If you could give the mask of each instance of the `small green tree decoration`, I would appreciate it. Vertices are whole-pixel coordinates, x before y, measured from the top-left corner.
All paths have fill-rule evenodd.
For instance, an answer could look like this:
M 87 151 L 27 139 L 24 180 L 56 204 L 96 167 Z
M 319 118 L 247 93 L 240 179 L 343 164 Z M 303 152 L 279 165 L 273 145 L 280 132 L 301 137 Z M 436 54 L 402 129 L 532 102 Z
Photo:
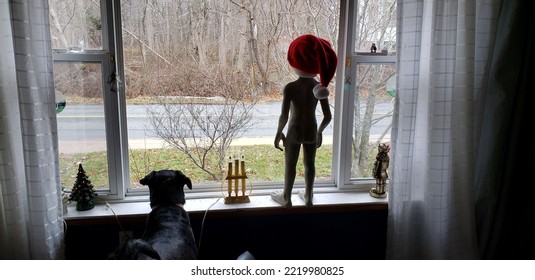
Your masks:
M 77 201 L 76 210 L 82 211 L 89 210 L 94 208 L 93 198 L 99 195 L 93 190 L 93 186 L 91 182 L 85 172 L 81 163 L 79 165 L 77 176 L 69 198 L 70 201 Z

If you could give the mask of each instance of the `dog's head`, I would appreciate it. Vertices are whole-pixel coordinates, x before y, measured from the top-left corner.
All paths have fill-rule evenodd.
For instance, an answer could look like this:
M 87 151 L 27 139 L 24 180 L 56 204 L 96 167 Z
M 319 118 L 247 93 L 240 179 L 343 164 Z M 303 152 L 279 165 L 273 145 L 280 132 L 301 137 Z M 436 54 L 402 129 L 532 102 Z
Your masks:
M 150 207 L 159 206 L 165 206 L 181 204 L 185 204 L 184 186 L 186 186 L 190 189 L 192 189 L 192 185 L 191 180 L 180 171 L 176 170 L 162 170 L 158 171 L 153 171 L 140 180 L 140 183 L 149 187 L 150 197 Z

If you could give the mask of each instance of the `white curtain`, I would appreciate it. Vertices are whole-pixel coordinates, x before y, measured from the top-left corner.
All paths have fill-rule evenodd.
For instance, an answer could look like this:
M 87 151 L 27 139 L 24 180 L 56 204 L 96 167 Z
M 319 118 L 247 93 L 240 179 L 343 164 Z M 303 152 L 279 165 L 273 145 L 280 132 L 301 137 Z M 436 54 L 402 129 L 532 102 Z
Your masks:
M 52 56 L 48 18 L 48 0 L 0 0 L 0 186 L 0 259 L 58 259 L 63 257 L 63 224 L 59 170 Z
M 501 5 L 498 0 L 450 0 L 398 0 L 398 83 L 397 116 L 394 120 L 392 136 L 392 159 L 390 176 L 387 257 L 391 259 L 470 259 L 479 258 L 474 214 L 475 170 L 481 118 L 496 27 Z

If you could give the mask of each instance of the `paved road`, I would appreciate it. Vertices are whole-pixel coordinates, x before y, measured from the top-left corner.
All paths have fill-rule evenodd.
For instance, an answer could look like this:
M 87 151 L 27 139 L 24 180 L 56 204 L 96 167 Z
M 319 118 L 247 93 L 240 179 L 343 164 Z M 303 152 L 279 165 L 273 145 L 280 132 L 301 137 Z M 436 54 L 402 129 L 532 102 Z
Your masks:
M 103 105 L 68 105 L 58 116 L 58 129 L 60 144 L 60 152 L 93 151 L 105 150 L 105 126 Z M 273 138 L 275 134 L 280 110 L 280 102 L 269 102 L 256 105 L 253 112 L 253 120 L 254 126 L 249 130 L 245 132 L 242 138 L 236 140 L 233 144 L 237 145 L 258 144 L 273 144 Z M 151 124 L 146 105 L 128 105 L 127 109 L 129 148 L 158 148 L 166 145 L 150 131 Z M 391 122 L 391 118 L 386 118 L 378 123 L 372 130 L 371 135 L 379 135 Z M 332 143 L 333 122 L 324 131 L 324 144 Z M 376 114 L 380 115 L 390 111 L 390 103 L 376 105 Z M 321 112 L 318 111 L 318 121 L 321 121 Z

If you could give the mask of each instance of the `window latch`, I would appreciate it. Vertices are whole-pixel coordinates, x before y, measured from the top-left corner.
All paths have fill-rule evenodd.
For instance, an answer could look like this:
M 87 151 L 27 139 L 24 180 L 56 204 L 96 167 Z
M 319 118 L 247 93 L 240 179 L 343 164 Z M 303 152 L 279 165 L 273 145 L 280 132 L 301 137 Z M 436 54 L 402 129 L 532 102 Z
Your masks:
M 115 71 L 108 77 L 108 79 L 107 83 L 110 84 L 110 88 L 111 92 L 118 92 L 118 88 L 119 86 L 122 82 L 119 78 Z

